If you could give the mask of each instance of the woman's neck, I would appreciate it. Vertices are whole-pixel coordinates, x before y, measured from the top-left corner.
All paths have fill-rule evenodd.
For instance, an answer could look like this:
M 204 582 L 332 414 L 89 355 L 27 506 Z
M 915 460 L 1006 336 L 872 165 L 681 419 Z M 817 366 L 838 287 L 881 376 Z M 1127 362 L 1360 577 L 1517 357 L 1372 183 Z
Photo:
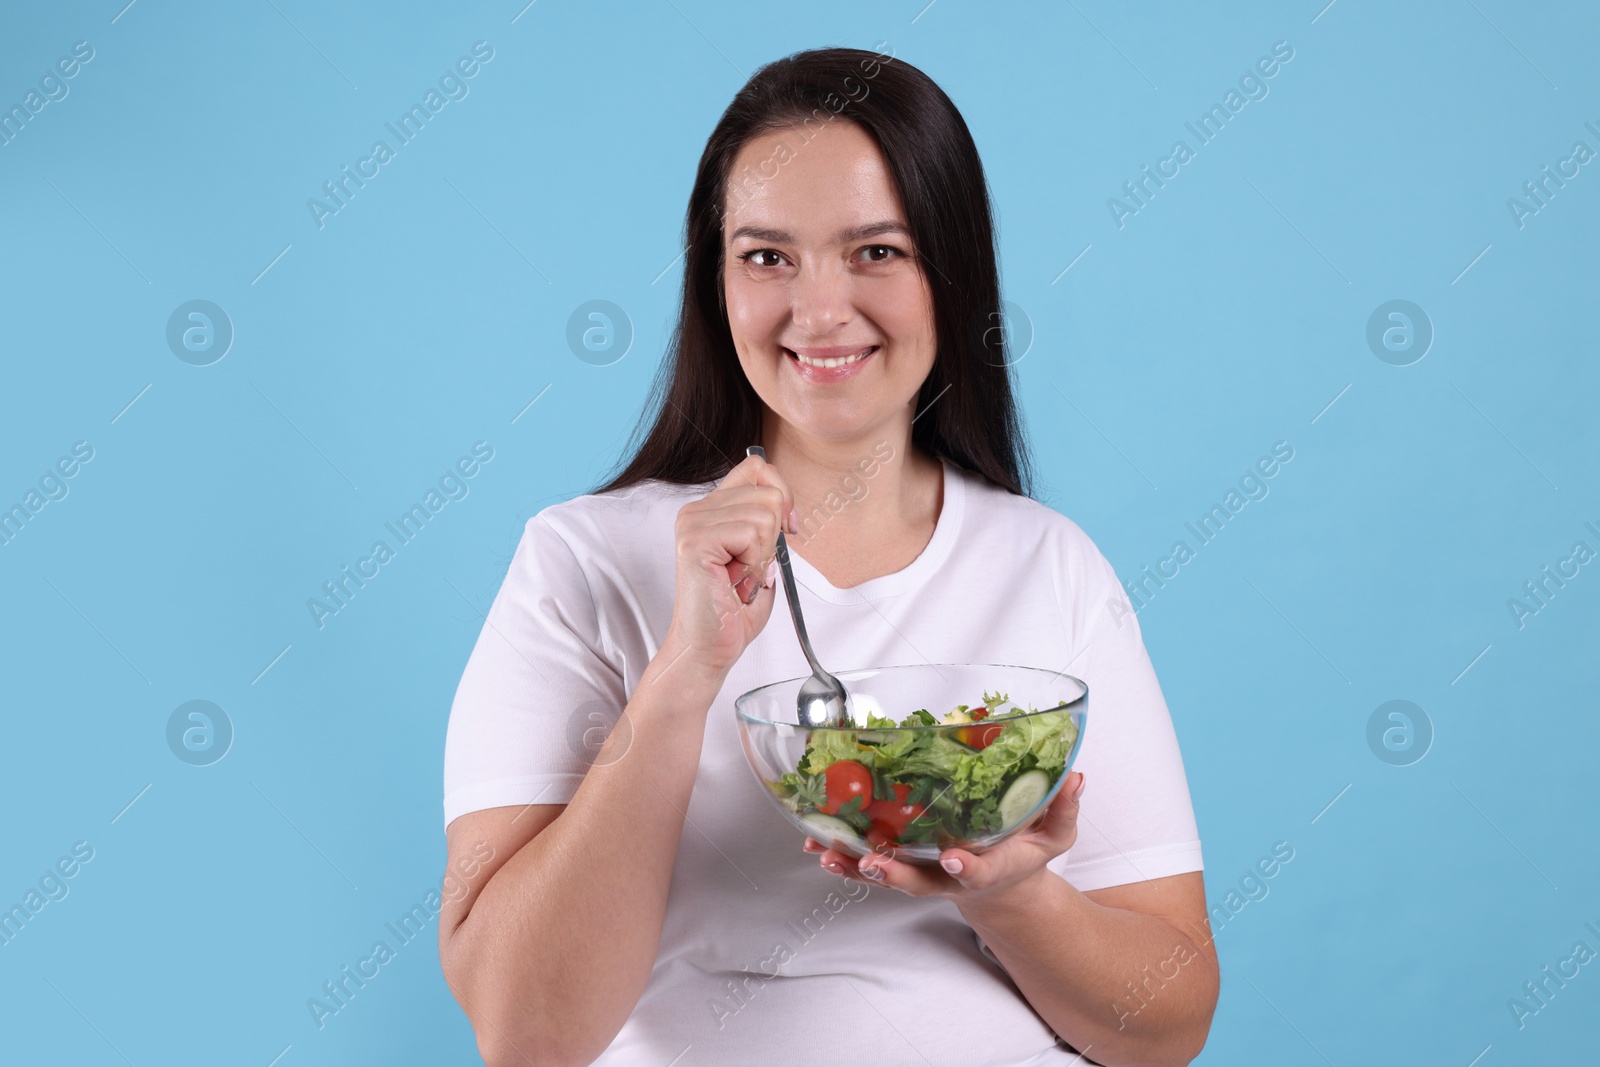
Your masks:
M 923 551 L 932 535 L 943 503 L 943 470 L 938 459 L 911 447 L 909 428 L 844 443 L 799 439 L 781 429 L 768 435 L 767 456 L 793 491 L 800 532 L 787 537 L 792 548 L 836 587 L 845 588 L 903 569 Z

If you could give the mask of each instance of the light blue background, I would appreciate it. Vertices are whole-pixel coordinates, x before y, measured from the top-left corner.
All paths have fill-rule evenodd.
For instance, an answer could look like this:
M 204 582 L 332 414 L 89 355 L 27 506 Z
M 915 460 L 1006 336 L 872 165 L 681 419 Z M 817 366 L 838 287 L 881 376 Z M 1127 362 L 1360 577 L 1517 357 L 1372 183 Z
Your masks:
M 0 101 L 9 108 L 79 39 L 96 55 L 0 155 L 5 210 L 0 505 L 15 502 L 78 440 L 96 455 L 0 554 L 5 812 L 0 904 L 15 902 L 78 840 L 96 855 L 0 954 L 3 1059 L 16 1062 L 310 1064 L 477 1063 L 469 1028 L 441 980 L 431 926 L 319 1032 L 305 1003 L 440 881 L 442 736 L 455 684 L 527 517 L 598 482 L 634 424 L 675 313 L 683 207 L 704 139 L 736 89 L 761 63 L 806 46 L 886 44 L 949 91 L 977 138 L 995 198 L 1006 296 L 1032 321 L 1033 347 L 1016 368 L 1046 501 L 1081 523 L 1126 578 L 1153 563 L 1278 440 L 1295 458 L 1139 615 L 1185 751 L 1215 905 L 1280 840 L 1296 857 L 1218 933 L 1225 983 L 1205 1064 L 1571 1064 L 1600 1037 L 1600 963 L 1587 967 L 1519 1031 L 1506 1002 L 1600 923 L 1596 766 L 1600 564 L 1590 564 L 1520 630 L 1505 603 L 1581 539 L 1600 550 L 1595 309 L 1600 164 L 1590 164 L 1519 230 L 1505 202 L 1600 123 L 1593 8 L 1580 4 L 1326 2 L 1012 7 L 957 0 L 768 7 L 700 2 L 409 5 L 108 1 L 3 16 Z M 350 604 L 319 631 L 305 604 L 480 439 L 495 458 Z M 321 230 L 305 205 L 479 39 L 494 59 Z M 1295 58 L 1121 230 L 1105 205 L 1281 39 Z M 597 297 L 625 307 L 636 334 L 627 357 L 605 368 L 579 361 L 563 339 L 572 309 Z M 1391 298 L 1421 304 L 1437 334 L 1425 359 L 1402 368 L 1379 361 L 1364 341 L 1368 315 Z M 221 304 L 237 334 L 220 363 L 191 367 L 166 347 L 167 317 L 192 298 Z M 221 762 L 193 768 L 167 749 L 167 717 L 192 698 L 223 706 L 237 734 Z M 1418 703 L 1436 734 L 1421 762 L 1391 767 L 1367 747 L 1367 718 L 1391 698 Z

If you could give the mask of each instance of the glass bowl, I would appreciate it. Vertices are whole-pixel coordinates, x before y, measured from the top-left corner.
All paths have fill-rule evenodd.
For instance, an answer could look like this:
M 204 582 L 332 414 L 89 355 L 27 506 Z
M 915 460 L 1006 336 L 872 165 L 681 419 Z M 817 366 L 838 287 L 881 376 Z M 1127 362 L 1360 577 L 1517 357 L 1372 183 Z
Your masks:
M 979 854 L 1032 822 L 1054 798 L 1081 745 L 1087 710 L 1087 685 L 1072 676 L 1039 668 L 982 664 L 926 664 L 836 672 L 850 694 L 851 726 L 808 728 L 797 725 L 796 700 L 803 677 L 763 685 L 736 698 L 736 712 L 742 747 L 763 790 L 797 831 L 857 858 L 875 850 L 909 862 L 934 863 L 943 849 L 957 847 Z M 968 721 L 944 721 L 961 705 Z M 914 725 L 899 725 L 916 714 Z

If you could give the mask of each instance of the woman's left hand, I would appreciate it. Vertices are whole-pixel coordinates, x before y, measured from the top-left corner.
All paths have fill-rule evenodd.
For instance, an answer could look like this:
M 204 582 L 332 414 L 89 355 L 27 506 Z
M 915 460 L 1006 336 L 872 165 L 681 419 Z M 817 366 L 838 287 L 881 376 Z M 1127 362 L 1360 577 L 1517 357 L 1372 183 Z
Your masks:
M 1085 776 L 1080 772 L 1073 772 L 1037 822 L 979 855 L 955 847 L 941 852 L 939 866 L 909 863 L 894 858 L 892 846 L 857 859 L 807 838 L 802 848 L 808 852 L 820 854 L 821 867 L 839 876 L 894 888 L 912 896 L 948 896 L 963 902 L 1000 893 L 1036 875 L 1051 860 L 1065 852 L 1075 843 L 1079 805 Z

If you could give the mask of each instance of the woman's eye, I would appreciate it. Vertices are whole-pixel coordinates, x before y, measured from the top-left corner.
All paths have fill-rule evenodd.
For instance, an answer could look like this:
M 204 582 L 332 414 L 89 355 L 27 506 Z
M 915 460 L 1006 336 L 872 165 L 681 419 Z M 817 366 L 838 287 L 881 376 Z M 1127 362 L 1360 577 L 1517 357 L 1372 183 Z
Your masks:
M 740 254 L 739 259 L 759 267 L 778 266 L 776 260 L 782 258 L 773 249 L 759 249 Z M 773 261 L 766 261 L 764 257 L 773 257 Z
M 876 263 L 888 263 L 893 258 L 905 255 L 900 250 L 892 246 L 880 245 L 868 246 L 862 250 L 862 254 L 866 261 Z

